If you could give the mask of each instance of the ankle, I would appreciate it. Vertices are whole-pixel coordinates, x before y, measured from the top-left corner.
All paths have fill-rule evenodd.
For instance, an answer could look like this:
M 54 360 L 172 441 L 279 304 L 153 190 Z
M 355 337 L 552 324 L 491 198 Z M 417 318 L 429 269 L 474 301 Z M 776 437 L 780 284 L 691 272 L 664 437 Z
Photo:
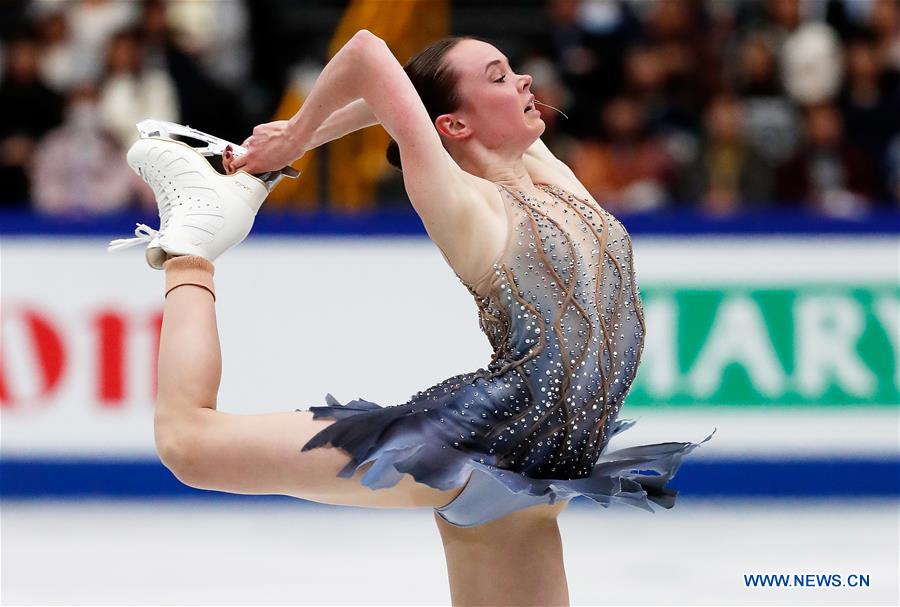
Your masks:
M 165 273 L 165 296 L 169 295 L 172 290 L 181 286 L 190 285 L 205 289 L 216 299 L 213 277 L 214 273 L 214 264 L 203 257 L 194 255 L 183 255 L 175 256 L 167 255 L 167 259 L 163 265 Z

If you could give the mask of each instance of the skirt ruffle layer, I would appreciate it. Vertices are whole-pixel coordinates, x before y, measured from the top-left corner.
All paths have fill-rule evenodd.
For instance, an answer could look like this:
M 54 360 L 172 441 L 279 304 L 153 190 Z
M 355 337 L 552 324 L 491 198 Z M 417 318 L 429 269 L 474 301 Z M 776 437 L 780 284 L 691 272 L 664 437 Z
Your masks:
M 401 480 L 403 473 L 409 473 L 416 481 L 440 490 L 446 490 L 465 485 L 465 489 L 449 504 L 436 510 L 446 520 L 458 526 L 472 526 L 493 520 L 515 510 L 542 503 L 550 504 L 582 495 L 607 508 L 612 502 L 620 502 L 652 512 L 651 502 L 668 509 L 674 505 L 677 491 L 667 486 L 678 470 L 684 456 L 712 438 L 716 429 L 700 442 L 668 442 L 629 447 L 606 453 L 604 447 L 589 476 L 575 479 L 532 478 L 512 470 L 497 468 L 493 454 L 449 447 L 432 417 L 417 410 L 410 404 L 385 407 L 360 399 L 341 404 L 329 393 L 326 397 L 327 406 L 310 406 L 314 419 L 336 419 L 335 423 L 323 429 L 303 446 L 302 452 L 327 445 L 340 448 L 352 458 L 337 475 L 349 479 L 363 465 L 374 462 L 361 478 L 361 483 L 373 489 L 391 487 Z M 609 438 L 633 426 L 637 420 L 617 419 L 610 425 Z

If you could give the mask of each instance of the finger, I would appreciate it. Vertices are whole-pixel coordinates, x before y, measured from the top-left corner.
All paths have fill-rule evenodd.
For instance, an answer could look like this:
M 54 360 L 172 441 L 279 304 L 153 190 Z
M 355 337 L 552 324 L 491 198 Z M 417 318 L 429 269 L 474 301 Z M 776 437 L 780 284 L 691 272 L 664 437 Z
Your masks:
M 250 146 L 252 138 L 252 135 L 247 138 L 246 138 L 242 144 L 243 145 L 241 146 L 246 148 Z
M 231 146 L 226 146 L 222 156 L 223 166 L 228 174 L 233 173 L 233 162 L 234 158 L 233 153 Z
M 232 170 L 236 171 L 241 169 L 247 165 L 247 155 L 242 156 L 234 156 L 231 162 Z

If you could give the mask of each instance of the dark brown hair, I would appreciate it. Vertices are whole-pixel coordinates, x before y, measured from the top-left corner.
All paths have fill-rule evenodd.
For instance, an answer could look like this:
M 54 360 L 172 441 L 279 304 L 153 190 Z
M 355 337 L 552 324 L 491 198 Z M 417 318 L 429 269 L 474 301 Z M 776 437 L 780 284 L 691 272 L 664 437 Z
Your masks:
M 420 97 L 433 123 L 438 116 L 458 110 L 460 102 L 456 89 L 457 75 L 445 62 L 445 56 L 461 40 L 474 38 L 467 36 L 460 37 L 446 37 L 434 43 L 412 56 L 403 67 L 406 73 Z M 391 140 L 387 148 L 386 154 L 388 162 L 397 168 L 402 169 L 399 147 L 395 141 Z

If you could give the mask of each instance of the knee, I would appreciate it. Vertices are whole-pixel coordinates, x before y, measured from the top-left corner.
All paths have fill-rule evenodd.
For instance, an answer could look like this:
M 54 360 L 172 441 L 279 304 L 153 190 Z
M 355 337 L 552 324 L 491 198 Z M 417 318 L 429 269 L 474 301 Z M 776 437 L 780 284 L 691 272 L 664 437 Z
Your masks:
M 193 487 L 197 487 L 199 483 L 195 458 L 191 455 L 196 444 L 196 436 L 197 432 L 193 421 L 187 416 L 157 415 L 154 421 L 154 431 L 155 445 L 160 461 L 181 483 Z

